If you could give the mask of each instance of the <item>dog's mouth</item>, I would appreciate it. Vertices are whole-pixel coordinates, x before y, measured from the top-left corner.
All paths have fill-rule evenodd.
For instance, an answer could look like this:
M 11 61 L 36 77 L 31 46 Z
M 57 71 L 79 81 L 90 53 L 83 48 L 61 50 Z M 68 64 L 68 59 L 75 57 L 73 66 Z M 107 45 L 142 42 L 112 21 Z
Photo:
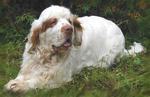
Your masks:
M 70 38 L 69 39 L 65 39 L 67 40 L 60 46 L 66 47 L 64 48 L 69 48 L 72 44 L 72 42 Z
M 67 50 L 72 46 L 72 42 L 70 38 L 66 39 L 66 40 L 62 45 L 58 46 L 52 45 L 53 50 L 58 52 L 60 50 Z

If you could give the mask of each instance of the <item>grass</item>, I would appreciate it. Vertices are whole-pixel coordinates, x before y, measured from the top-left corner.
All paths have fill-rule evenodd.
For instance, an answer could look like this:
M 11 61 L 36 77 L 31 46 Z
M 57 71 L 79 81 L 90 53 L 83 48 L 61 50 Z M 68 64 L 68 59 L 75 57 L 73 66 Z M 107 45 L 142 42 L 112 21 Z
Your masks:
M 3 87 L 9 80 L 14 78 L 16 77 L 19 70 L 19 67 L 21 63 L 22 57 L 23 48 L 22 44 L 18 43 L 15 44 L 10 42 L 11 43 L 4 44 L 0 44 L 0 97 L 150 97 L 150 55 L 147 53 L 138 55 L 135 58 L 131 57 L 126 58 L 122 58 L 121 62 L 115 64 L 118 64 L 114 67 L 107 69 L 88 67 L 90 68 L 85 68 L 78 74 L 73 76 L 73 80 L 70 82 L 59 88 L 47 90 L 38 90 L 40 89 L 30 91 L 24 94 L 18 94 L 8 93 L 3 91 Z

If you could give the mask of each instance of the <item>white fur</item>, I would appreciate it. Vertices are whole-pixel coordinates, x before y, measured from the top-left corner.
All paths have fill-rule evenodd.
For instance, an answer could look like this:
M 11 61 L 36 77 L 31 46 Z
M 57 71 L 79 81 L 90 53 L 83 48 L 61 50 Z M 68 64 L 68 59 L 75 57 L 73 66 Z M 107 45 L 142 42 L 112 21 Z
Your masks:
M 82 36 L 82 42 L 81 46 L 77 47 L 72 45 L 72 47 L 68 50 L 68 54 L 64 55 L 64 57 L 57 60 L 55 59 L 58 59 L 54 57 L 51 62 L 43 63 L 43 60 L 49 56 L 52 48 L 51 45 L 54 44 L 58 46 L 64 42 L 64 38 L 61 32 L 60 31 L 61 27 L 65 24 L 67 24 L 72 25 L 66 20 L 73 16 L 69 10 L 69 9 L 63 7 L 57 6 L 52 6 L 50 7 L 45 9 L 41 14 L 38 20 L 36 20 L 32 23 L 31 32 L 29 35 L 29 40 L 32 33 L 32 29 L 37 28 L 35 27 L 41 26 L 42 22 L 52 17 L 56 17 L 59 19 L 57 24 L 52 28 L 47 29 L 44 33 L 40 34 L 40 43 L 38 46 L 39 51 L 33 52 L 33 54 L 28 53 L 28 52 L 32 45 L 30 40 L 26 43 L 25 50 L 23 56 L 23 62 L 21 66 L 21 69 L 16 79 L 12 80 L 8 83 L 5 86 L 7 90 L 10 90 L 14 92 L 21 91 L 26 91 L 30 89 L 41 88 L 46 87 L 51 88 L 55 88 L 60 86 L 66 82 L 71 81 L 72 77 L 72 75 L 77 73 L 81 71 L 82 68 L 90 66 L 99 67 L 108 67 L 112 65 L 116 58 L 117 58 L 126 52 L 124 47 L 125 41 L 124 36 L 122 32 L 118 26 L 111 21 L 97 16 L 89 16 L 77 18 L 83 28 Z M 143 51 L 143 49 L 141 45 L 137 43 L 136 42 L 129 52 L 130 54 L 134 54 L 134 50 L 137 53 Z
M 141 45 L 141 43 L 134 42 L 133 45 L 130 46 L 131 49 L 127 50 L 125 49 L 124 53 L 125 52 L 124 54 L 127 56 L 132 55 L 132 56 L 136 56 L 136 54 L 141 52 L 144 51 L 144 47 Z

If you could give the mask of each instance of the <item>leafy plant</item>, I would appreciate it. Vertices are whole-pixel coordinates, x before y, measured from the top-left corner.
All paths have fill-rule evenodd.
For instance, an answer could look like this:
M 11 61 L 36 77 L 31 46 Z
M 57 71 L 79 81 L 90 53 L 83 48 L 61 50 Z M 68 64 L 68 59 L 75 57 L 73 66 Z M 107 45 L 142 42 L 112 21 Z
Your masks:
M 30 25 L 32 23 L 35 18 L 35 16 L 30 13 L 26 13 L 20 16 L 17 16 L 16 19 L 16 23 L 18 24 L 22 24 L 26 26 Z
M 16 19 L 16 21 L 12 23 L 4 25 L 3 24 L 0 28 L 0 32 L 1 36 L 0 35 L 1 42 L 5 42 L 4 43 L 8 42 L 12 41 L 10 42 L 14 42 L 21 41 L 22 42 L 27 34 L 29 33 L 29 31 L 31 24 L 35 17 L 34 15 L 31 15 L 31 13 L 27 13 L 20 16 L 17 16 Z

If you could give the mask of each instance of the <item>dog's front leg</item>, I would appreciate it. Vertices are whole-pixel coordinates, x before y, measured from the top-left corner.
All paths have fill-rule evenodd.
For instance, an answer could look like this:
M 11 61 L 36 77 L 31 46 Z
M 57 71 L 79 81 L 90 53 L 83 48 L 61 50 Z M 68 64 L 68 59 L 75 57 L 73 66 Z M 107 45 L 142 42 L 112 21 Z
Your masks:
M 22 78 L 17 77 L 16 79 L 11 80 L 5 85 L 5 89 L 8 91 L 15 92 L 25 92 L 31 89 L 36 89 L 38 86 L 39 88 L 38 83 L 43 83 L 41 82 L 40 82 L 40 78 L 37 77 L 37 78 L 32 77 L 34 78 L 25 79 L 22 75 Z
M 53 79 L 53 75 L 52 74 L 42 73 L 43 74 L 39 74 L 35 76 L 28 75 L 30 76 L 26 75 L 18 75 L 16 79 L 12 80 L 11 80 L 5 85 L 5 89 L 8 91 L 15 92 L 25 92 L 31 89 L 42 88 L 47 86 L 50 79 Z

